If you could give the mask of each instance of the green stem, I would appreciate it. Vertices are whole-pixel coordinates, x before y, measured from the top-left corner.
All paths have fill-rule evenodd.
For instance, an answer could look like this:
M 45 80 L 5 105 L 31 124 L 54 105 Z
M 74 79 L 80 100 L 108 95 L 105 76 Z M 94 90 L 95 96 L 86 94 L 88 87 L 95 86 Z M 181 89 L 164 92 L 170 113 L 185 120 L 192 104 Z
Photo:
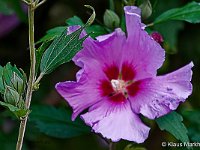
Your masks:
M 36 60 L 35 53 L 34 36 L 34 11 L 35 7 L 34 2 L 35 1 L 31 0 L 30 5 L 28 7 L 28 11 L 29 29 L 29 38 L 30 56 L 30 64 L 31 62 L 30 71 L 29 80 L 27 89 L 26 98 L 26 109 L 29 109 L 31 103 L 33 88 L 33 86 L 35 78 L 35 70 Z M 28 115 L 25 118 L 21 119 L 21 121 L 19 131 L 18 139 L 16 147 L 16 150 L 21 150 L 23 145 L 23 141 L 26 127 Z
M 109 144 L 109 150 L 115 150 L 115 143 L 111 142 Z
M 114 1 L 115 0 L 109 0 L 109 4 L 110 10 L 114 11 L 115 10 Z
M 35 78 L 35 73 L 36 59 L 35 52 L 34 31 L 34 4 L 33 4 L 29 6 L 29 12 L 28 16 L 29 20 L 29 39 L 30 55 L 30 64 L 31 62 L 30 71 L 29 80 L 28 85 L 26 99 L 26 108 L 29 109 L 32 97 L 33 87 L 34 82 Z
M 150 23 L 145 26 L 148 27 L 154 26 L 154 23 Z
M 16 147 L 16 150 L 21 150 L 23 145 L 23 140 L 26 127 L 27 120 L 27 116 L 24 120 L 21 120 L 19 131 L 18 139 Z
M 39 88 L 40 83 L 39 83 L 42 78 L 43 78 L 44 74 L 42 72 L 34 83 L 33 87 L 34 89 L 32 90 L 38 90 Z

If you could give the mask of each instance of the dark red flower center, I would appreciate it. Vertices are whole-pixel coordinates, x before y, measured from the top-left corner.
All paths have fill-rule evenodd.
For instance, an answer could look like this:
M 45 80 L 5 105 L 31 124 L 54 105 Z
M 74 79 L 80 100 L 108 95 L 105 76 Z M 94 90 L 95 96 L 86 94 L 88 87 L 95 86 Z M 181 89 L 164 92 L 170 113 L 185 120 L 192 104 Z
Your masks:
M 100 89 L 102 96 L 106 96 L 109 97 L 110 100 L 114 102 L 124 102 L 128 97 L 129 96 L 135 96 L 139 89 L 140 82 L 134 82 L 135 72 L 134 67 L 129 63 L 123 63 L 123 64 L 120 70 L 116 65 L 114 65 L 106 66 L 103 71 L 107 77 L 107 79 L 103 80 L 100 81 Z

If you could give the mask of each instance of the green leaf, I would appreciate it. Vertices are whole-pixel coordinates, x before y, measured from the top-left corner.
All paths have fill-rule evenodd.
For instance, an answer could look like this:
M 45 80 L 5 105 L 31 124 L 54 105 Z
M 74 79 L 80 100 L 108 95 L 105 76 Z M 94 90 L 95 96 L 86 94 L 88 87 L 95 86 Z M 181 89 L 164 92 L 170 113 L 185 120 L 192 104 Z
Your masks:
M 56 27 L 51 29 L 47 31 L 46 35 L 43 37 L 37 42 L 35 43 L 38 44 L 44 42 L 46 42 L 54 40 L 55 38 L 60 36 L 67 27 L 68 26 L 59 26 L 61 27 Z M 77 25 L 84 25 L 84 24 L 80 18 L 76 16 L 75 16 L 71 18 L 69 18 L 66 22 L 66 24 L 70 26 Z
M 179 8 L 172 9 L 165 12 L 155 19 L 154 24 L 156 24 L 171 20 L 177 20 L 186 21 L 192 23 L 199 23 L 200 21 L 200 4 L 196 2 L 193 2 L 189 3 L 183 7 Z
M 19 108 L 8 103 L 7 103 L 0 101 L 0 105 L 1 105 L 7 108 L 13 113 L 15 114 L 18 119 L 20 119 L 20 118 L 25 116 L 29 113 L 31 112 L 28 110 Z
M 40 67 L 41 74 L 48 74 L 50 73 L 59 66 L 65 63 L 70 61 L 75 55 L 78 51 L 82 49 L 82 46 L 83 42 L 89 35 L 83 36 L 85 37 L 80 38 L 80 36 L 84 28 L 85 28 L 92 24 L 95 18 L 95 13 L 94 8 L 88 5 L 86 5 L 84 6 L 93 10 L 93 12 L 92 14 L 86 23 L 83 27 L 81 27 L 72 33 L 71 34 L 67 34 L 67 28 L 64 30 L 60 36 L 55 38 L 48 48 L 46 50 L 43 55 L 41 60 Z
M 56 27 L 51 29 L 47 31 L 46 35 L 43 37 L 37 42 L 35 43 L 38 44 L 44 42 L 46 42 L 54 40 L 55 38 L 60 36 L 67 27 L 67 26 L 59 26 L 61 27 Z M 76 16 L 75 16 L 71 18 L 69 18 L 66 22 L 66 24 L 70 25 L 68 26 L 76 25 L 84 25 L 84 24 L 80 18 Z
M 75 16 L 73 17 L 72 17 L 68 19 L 67 18 L 66 24 L 70 26 L 77 25 L 83 26 L 85 24 L 83 22 L 79 17 Z
M 10 104 L 3 102 L 0 101 L 0 105 L 4 106 L 5 107 L 9 108 L 10 111 L 14 112 L 20 110 L 18 108 Z
M 38 72 L 41 61 L 42 56 L 43 54 L 50 44 L 51 43 L 47 41 L 47 42 L 42 43 L 42 44 L 36 51 L 36 75 L 37 73 Z
M 9 77 L 12 75 L 10 74 L 14 74 L 14 72 L 22 79 L 26 79 L 26 78 L 23 73 L 22 71 L 21 73 L 21 69 L 20 71 L 16 66 L 16 65 L 13 66 L 9 63 L 11 62 L 7 63 L 5 67 L 4 66 L 5 71 L 4 69 L 5 72 L 6 70 L 7 76 L 6 80 L 8 78 L 8 80 L 12 79 L 10 78 Z
M 156 120 L 156 121 L 158 125 L 161 130 L 165 130 L 172 134 L 173 136 L 174 134 L 174 137 L 182 142 L 189 142 L 189 139 L 187 133 L 188 133 L 187 129 L 183 123 L 182 124 L 183 119 L 181 115 L 175 112 L 171 112 L 171 113 L 157 119 Z
M 43 37 L 37 42 L 35 43 L 38 44 L 44 42 L 46 42 L 51 41 L 57 37 L 59 37 L 63 32 L 66 28 L 66 26 L 59 26 L 61 27 L 56 27 L 51 29 L 47 31 L 46 35 Z
M 159 32 L 163 36 L 164 40 L 164 46 L 163 44 L 165 51 L 166 49 L 166 53 L 171 54 L 176 54 L 178 52 L 177 45 L 177 41 L 178 39 L 177 38 L 179 33 L 183 28 L 184 30 L 184 23 L 179 21 L 167 21 L 169 22 L 165 22 L 161 24 L 156 24 L 154 29 Z
M 35 123 L 38 129 L 43 133 L 50 136 L 60 138 L 68 138 L 78 136 L 84 134 L 86 134 L 90 132 L 90 128 L 85 125 L 80 119 L 76 119 L 75 121 L 71 121 L 71 115 L 72 115 L 71 111 L 67 109 L 62 109 L 60 108 L 58 109 L 51 106 L 39 105 L 38 106 L 34 106 L 30 109 L 32 109 L 32 113 L 30 115 L 30 121 Z
M 94 38 L 101 35 L 106 34 L 107 34 L 107 33 L 106 29 L 102 26 L 98 25 L 93 25 L 86 27 L 86 29 L 85 29 L 87 33 L 92 33 L 89 35 L 93 38 Z M 66 22 L 66 24 L 70 26 L 77 25 L 83 26 L 84 24 L 83 22 L 79 17 L 75 16 L 71 18 L 69 18 Z
M 50 73 L 56 68 L 62 64 L 63 64 L 70 61 L 75 55 L 78 51 L 82 49 L 82 45 L 83 41 L 88 37 L 86 36 L 83 38 L 79 39 L 79 37 L 83 29 L 84 28 L 81 28 L 76 31 L 72 33 L 69 35 L 65 34 L 67 33 L 67 29 L 63 32 L 61 36 L 56 38 L 55 39 L 52 43 L 47 49 L 44 54 L 41 60 L 40 71 L 44 74 L 48 74 Z
M 182 114 L 185 120 L 189 122 L 188 131 L 189 133 L 188 134 L 191 140 L 191 141 L 196 142 L 200 142 L 200 135 L 199 137 L 200 129 L 200 110 L 198 109 L 199 110 L 194 110 L 186 111 L 186 110 L 182 112 Z
M 92 33 L 89 35 L 93 38 L 97 37 L 98 36 L 103 35 L 108 33 L 105 28 L 99 25 L 92 25 L 86 28 L 86 30 L 87 33 Z
M 93 23 L 94 20 L 96 15 L 95 12 L 94 8 L 89 5 L 83 5 L 86 7 L 92 10 L 93 12 L 92 14 L 85 25 L 84 25 L 82 21 L 79 17 L 75 16 L 67 20 L 66 22 L 69 26 L 74 25 L 82 25 L 83 27 L 83 24 L 85 28 L 89 26 Z M 60 37 L 64 30 L 66 30 L 67 27 L 66 26 L 62 26 L 60 27 L 56 27 L 52 29 L 49 30 L 46 35 L 37 42 L 35 43 L 37 44 L 43 42 L 45 42 L 53 40 L 57 37 Z
M 3 68 L 4 67 L 0 66 L 0 93 L 4 93 L 4 86 L 2 77 L 3 75 Z
M 189 121 L 192 123 L 197 124 L 199 124 L 200 126 L 200 109 L 196 109 L 198 110 L 191 110 L 187 111 L 187 110 L 182 112 L 183 117 L 184 117 Z
M 166 51 L 166 53 L 170 54 L 174 54 L 177 53 L 178 50 L 177 45 L 178 40 L 177 38 L 180 31 L 184 29 L 184 23 L 183 21 L 171 20 L 169 21 L 167 21 L 160 24 L 155 24 L 155 26 L 153 26 L 153 30 L 156 31 L 158 31 L 163 37 L 164 41 L 163 46 Z M 168 0 L 167 3 L 163 3 L 162 1 L 159 1 L 155 0 L 158 2 L 153 2 L 151 1 L 153 5 L 153 12 L 151 18 L 155 18 L 154 19 L 161 15 L 163 13 L 167 11 L 172 8 L 180 8 L 183 3 L 179 0 Z

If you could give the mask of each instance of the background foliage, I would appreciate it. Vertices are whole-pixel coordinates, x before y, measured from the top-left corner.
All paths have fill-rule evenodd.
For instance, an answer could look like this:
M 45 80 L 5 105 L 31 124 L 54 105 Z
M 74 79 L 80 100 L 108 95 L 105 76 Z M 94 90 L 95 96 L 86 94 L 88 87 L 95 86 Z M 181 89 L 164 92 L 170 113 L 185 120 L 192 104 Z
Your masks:
M 193 1 L 187 0 L 150 0 L 153 10 L 151 16 L 147 18 L 143 17 L 143 23 L 148 24 L 154 22 L 154 26 L 148 28 L 148 32 L 157 31 L 163 35 L 164 41 L 163 46 L 167 53 L 166 60 L 164 66 L 160 69 L 158 74 L 163 74 L 176 69 L 186 64 L 192 60 L 196 66 L 193 69 L 194 73 L 192 82 L 194 87 L 193 93 L 185 103 L 180 106 L 177 113 L 169 114 L 169 118 L 160 118 L 155 122 L 144 118 L 144 121 L 152 128 L 149 137 L 141 147 L 148 149 L 153 149 L 157 150 L 168 149 L 161 146 L 161 141 L 172 141 L 176 142 L 179 140 L 183 141 L 200 142 L 200 82 L 200 74 L 199 70 L 200 64 L 200 24 L 189 24 L 188 22 L 199 23 L 200 10 L 190 6 L 187 11 L 196 11 L 195 16 L 192 14 L 188 15 L 188 13 L 184 16 L 185 11 L 181 9 L 165 12 L 166 11 L 170 9 L 184 6 Z M 42 149 L 55 150 L 59 149 L 80 150 L 107 150 L 107 143 L 98 136 L 90 132 L 90 128 L 85 125 L 79 118 L 73 123 L 70 119 L 71 111 L 64 100 L 57 94 L 54 88 L 56 82 L 75 79 L 75 74 L 79 68 L 78 68 L 71 62 L 59 67 L 56 72 L 50 73 L 53 70 L 47 71 L 51 75 L 43 77 L 39 92 L 34 93 L 31 110 L 32 110 L 29 120 L 25 140 L 24 150 L 38 150 Z M 48 0 L 48 2 L 36 11 L 36 29 L 35 33 L 37 42 L 35 47 L 39 48 L 41 42 L 45 42 L 48 46 L 48 41 L 53 39 L 62 33 L 66 25 L 83 25 L 92 13 L 82 6 L 88 4 L 94 7 L 97 13 L 97 17 L 94 24 L 86 29 L 89 32 L 95 32 L 90 36 L 94 37 L 111 32 L 116 27 L 120 26 L 124 27 L 123 21 L 122 0 L 115 0 L 115 7 L 109 7 L 109 0 L 76 0 L 72 1 L 66 0 Z M 6 17 L 14 14 L 18 17 L 19 23 L 14 26 L 9 32 L 0 37 L 0 65 L 5 66 L 7 62 L 11 62 L 27 72 L 29 67 L 28 35 L 27 21 L 26 17 L 26 8 L 21 7 L 17 0 L 0 0 L 0 12 Z M 2 107 L 0 107 L 0 149 L 5 150 L 10 150 L 15 148 L 19 123 L 16 119 L 15 116 Z M 113 28 L 106 20 L 104 13 L 108 8 L 112 9 L 115 8 L 117 18 Z M 122 141 L 116 145 L 116 150 L 134 150 L 135 148 L 127 144 L 134 144 L 126 141 Z M 37 54 L 40 58 L 43 50 L 41 46 Z M 178 20 L 174 14 L 182 16 Z M 143 1 L 138 0 L 138 6 Z M 0 25 L 0 31 L 4 28 Z M 161 16 L 159 15 L 164 12 L 165 14 Z M 0 24 L 5 21 L 3 18 Z M 9 7 L 6 6 L 9 2 Z M 169 121 L 169 124 L 164 124 Z M 179 20 L 186 20 L 187 22 Z M 185 125 L 182 124 L 182 120 Z

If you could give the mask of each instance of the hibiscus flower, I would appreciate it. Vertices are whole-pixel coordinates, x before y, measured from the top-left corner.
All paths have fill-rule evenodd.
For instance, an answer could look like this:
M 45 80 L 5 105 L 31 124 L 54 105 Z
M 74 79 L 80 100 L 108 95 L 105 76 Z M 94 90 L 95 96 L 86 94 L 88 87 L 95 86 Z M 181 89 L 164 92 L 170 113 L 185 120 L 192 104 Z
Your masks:
M 124 9 L 126 17 L 126 23 L 127 35 L 119 28 L 110 34 L 97 37 L 95 41 L 91 38 L 86 39 L 83 45 L 83 49 L 77 53 L 73 60 L 77 66 L 81 67 L 81 70 L 76 74 L 77 81 L 68 81 L 59 83 L 55 86 L 57 90 L 73 109 L 72 119 L 74 120 L 82 111 L 88 109 L 86 113 L 82 114 L 81 117 L 87 125 L 91 126 L 94 132 L 102 134 L 103 137 L 110 139 L 115 142 L 121 139 L 142 143 L 148 136 L 150 128 L 143 124 L 140 118 L 140 114 L 150 119 L 154 119 L 164 115 L 177 108 L 181 102 L 184 102 L 187 97 L 192 93 L 192 84 L 190 83 L 192 75 L 191 68 L 194 66 L 192 62 L 184 67 L 177 70 L 177 71 L 161 76 L 157 76 L 157 69 L 161 67 L 165 59 L 165 51 L 144 29 L 144 24 L 141 23 L 140 9 L 134 6 L 126 6 Z M 75 27 L 69 27 L 69 33 L 73 32 Z

